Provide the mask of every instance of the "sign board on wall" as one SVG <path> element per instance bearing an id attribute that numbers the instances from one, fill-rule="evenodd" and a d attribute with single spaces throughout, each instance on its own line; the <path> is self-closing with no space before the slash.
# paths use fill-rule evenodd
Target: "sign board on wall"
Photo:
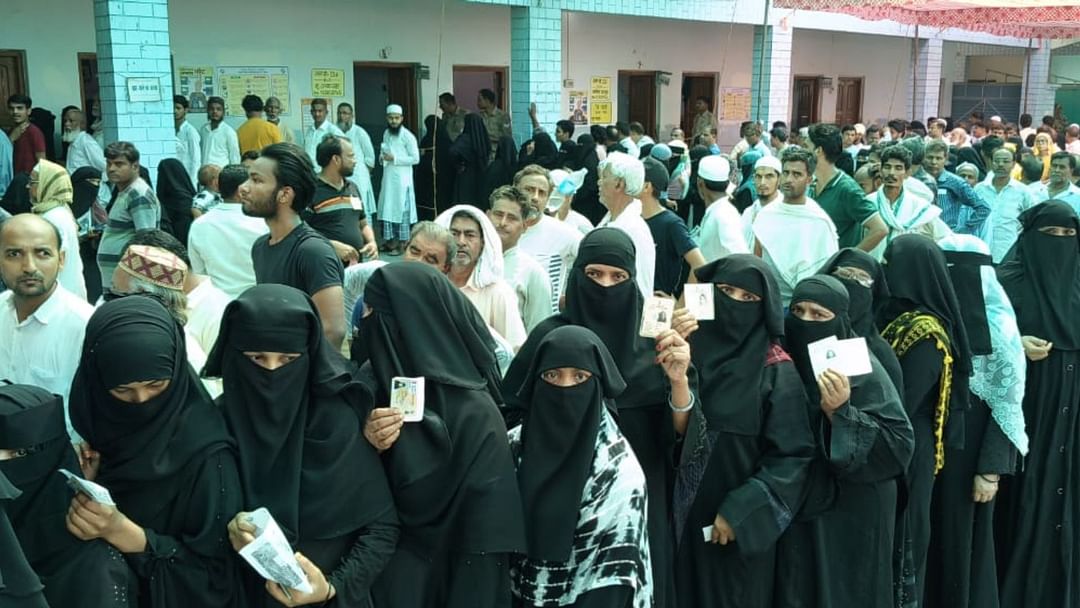
<path id="1" fill-rule="evenodd" d="M 126 82 L 129 102 L 157 102 L 161 101 L 161 87 L 159 79 L 155 77 L 127 77 Z"/>
<path id="2" fill-rule="evenodd" d="M 573 90 L 569 92 L 569 112 L 570 120 L 576 125 L 584 125 L 589 123 L 589 106 L 587 94 L 583 91 Z"/>
<path id="3" fill-rule="evenodd" d="M 609 125 L 613 123 L 612 103 L 609 101 L 597 101 L 593 100 L 591 104 L 591 124 Z"/>
<path id="4" fill-rule="evenodd" d="M 212 66 L 182 66 L 177 69 L 177 81 L 176 92 L 189 100 L 190 104 L 189 111 L 201 111 L 206 109 L 206 99 L 214 95 L 214 71 Z"/>
<path id="5" fill-rule="evenodd" d="M 751 99 L 751 88 L 723 88 L 721 91 L 721 107 L 719 119 L 725 121 L 746 121 L 750 119 Z"/>
<path id="6" fill-rule="evenodd" d="M 590 89 L 589 96 L 594 102 L 601 101 L 611 102 L 612 77 L 597 77 L 595 76 L 590 79 Z"/>
<path id="7" fill-rule="evenodd" d="M 323 68 L 314 68 L 311 75 L 312 85 L 312 95 L 316 97 L 344 97 L 344 90 L 345 74 L 344 70 Z"/>
<path id="8" fill-rule="evenodd" d="M 226 100 L 226 115 L 241 116 L 245 114 L 241 104 L 244 96 L 251 94 L 257 95 L 265 101 L 267 97 L 274 96 L 281 100 L 283 112 L 290 107 L 288 68 L 283 66 L 267 67 L 248 66 L 244 67 L 218 66 L 215 71 L 217 86 L 221 96 Z"/>

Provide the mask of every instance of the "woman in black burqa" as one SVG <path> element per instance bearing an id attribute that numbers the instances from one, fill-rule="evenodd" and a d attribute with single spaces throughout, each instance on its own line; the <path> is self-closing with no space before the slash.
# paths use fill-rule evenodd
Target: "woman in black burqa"
<path id="1" fill-rule="evenodd" d="M 489 164 L 490 144 L 487 130 L 481 117 L 473 112 L 465 115 L 463 131 L 449 147 L 454 169 L 454 189 L 453 204 L 469 204 L 484 210 L 489 209 L 488 195 L 485 191 L 485 175 Z"/>
<path id="2" fill-rule="evenodd" d="M 237 514 L 229 525 L 230 538 L 237 551 L 253 539 L 247 511 L 265 507 L 282 528 L 294 549 L 305 557 L 314 589 L 310 599 L 320 602 L 329 597 L 335 606 L 369 607 L 371 585 L 393 553 L 398 535 L 397 519 L 387 480 L 374 449 L 360 435 L 362 417 L 371 404 L 370 391 L 355 379 L 354 368 L 324 340 L 319 317 L 309 296 L 291 287 L 269 284 L 251 287 L 225 309 L 218 341 L 208 357 L 205 375 L 222 377 L 225 392 L 220 402 L 227 425 L 238 446 L 241 479 L 245 496 L 244 512 Z M 249 601 L 258 606 L 272 606 L 284 599 L 279 589 L 249 570 Z M 304 602 L 304 595 L 292 590 L 292 601 Z"/>
<path id="3" fill-rule="evenodd" d="M 105 303 L 90 318 L 69 401 L 73 428 L 89 445 L 90 461 L 85 475 L 109 490 L 117 506 L 108 508 L 80 494 L 72 500 L 66 528 L 83 541 L 101 537 L 122 552 L 139 579 L 138 605 L 152 608 L 185 605 L 220 607 L 246 606 L 238 559 L 228 544 L 226 523 L 243 505 L 242 487 L 237 468 L 236 451 L 221 414 L 187 361 L 183 330 L 164 306 L 151 297 L 136 295 Z M 100 461 L 95 475 L 93 460 Z"/>
<path id="4" fill-rule="evenodd" d="M 158 200 L 161 206 L 161 228 L 170 233 L 182 243 L 186 244 L 189 230 L 194 218 L 192 214 L 192 202 L 196 193 L 191 181 L 190 176 L 181 162 L 174 158 L 165 158 L 159 165 L 156 192 Z"/>
<path id="5" fill-rule="evenodd" d="M 870 608 L 892 608 L 894 599 L 893 546 L 896 520 L 898 489 L 914 448 L 914 434 L 896 389 L 874 354 L 870 353 L 871 373 L 850 377 L 832 369 L 815 376 L 807 345 L 832 337 L 842 340 L 857 338 L 848 316 L 848 291 L 838 279 L 821 274 L 802 280 L 793 291 L 790 311 L 785 320 L 785 345 L 794 360 L 811 403 L 811 424 L 817 447 L 810 471 L 806 500 L 787 534 L 782 538 L 777 605 L 814 607 L 855 606 Z"/>
<path id="6" fill-rule="evenodd" d="M 777 567 L 776 543 L 798 511 L 815 445 L 808 421 L 809 402 L 793 362 L 778 343 L 784 332 L 782 305 L 775 277 L 761 259 L 744 254 L 728 256 L 697 269 L 697 281 L 713 285 L 715 320 L 702 320 L 691 338 L 695 366 L 701 373 L 701 406 L 691 410 L 689 418 L 675 424 L 685 436 L 675 485 L 674 516 L 678 545 L 675 566 L 679 607 L 771 608 Z"/>
<path id="7" fill-rule="evenodd" d="M 1001 504 L 997 512 L 999 567 L 1003 568 L 1001 606 L 1076 606 L 1080 599 L 1080 532 L 1076 531 L 1080 516 L 1080 465 L 1080 334 L 1080 220 L 1071 206 L 1055 200 L 1044 202 L 1021 214 L 1022 233 L 998 269 L 999 279 L 1014 307 L 1028 363 L 1023 411 L 1031 446 L 1022 469 L 1002 490 Z"/>
<path id="8" fill-rule="evenodd" d="M 360 347 L 353 350 L 356 362 L 369 363 L 374 379 L 375 405 L 365 426 L 365 437 L 380 451 L 402 526 L 398 548 L 373 589 L 375 604 L 381 607 L 424 608 L 502 608 L 510 604 L 509 555 L 525 550 L 521 503 L 514 466 L 498 404 L 502 401 L 493 340 L 474 306 L 440 272 L 424 264 L 407 263 L 385 266 L 374 273 L 365 288 L 364 305 L 368 313 L 360 323 Z M 393 377 L 425 378 L 425 403 L 421 422 L 407 422 L 389 406 Z"/>
<path id="9" fill-rule="evenodd" d="M 529 379 L 528 369 L 539 343 L 554 329 L 567 325 L 579 325 L 592 330 L 609 349 L 628 387 L 615 401 L 620 429 L 631 445 L 645 474 L 648 486 L 648 530 L 657 608 L 674 606 L 673 539 L 670 521 L 670 500 L 673 481 L 675 436 L 670 407 L 685 406 L 693 403 L 688 347 L 683 338 L 670 330 L 655 339 L 640 337 L 639 330 L 644 301 L 635 283 L 635 250 L 633 242 L 627 234 L 617 228 L 601 228 L 590 232 L 580 243 L 578 255 L 568 277 L 564 312 L 539 323 L 512 362 L 505 379 L 508 419 L 516 419 L 523 404 L 519 392 Z M 685 356 L 687 365 L 678 370 L 672 358 Z"/>
<path id="10" fill-rule="evenodd" d="M 38 387 L 27 385 L 1 385 L 0 390 L 0 449 L 10 450 L 10 459 L 0 460 L 0 473 L 19 489 L 21 495 L 10 502 L 6 510 L 25 556 L 44 588 L 44 597 L 51 606 L 91 606 L 95 608 L 124 608 L 135 605 L 135 577 L 120 552 L 103 540 L 81 541 L 65 529 L 64 523 L 71 500 L 71 491 L 59 469 L 80 474 L 79 463 L 66 429 L 62 398 Z M 0 605 L 9 605 L 0 598 Z"/>

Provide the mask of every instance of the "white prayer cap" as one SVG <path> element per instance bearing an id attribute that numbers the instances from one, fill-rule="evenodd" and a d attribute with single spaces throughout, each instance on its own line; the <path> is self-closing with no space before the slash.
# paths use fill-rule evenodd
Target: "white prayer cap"
<path id="1" fill-rule="evenodd" d="M 855 123 L 854 127 L 857 133 L 861 135 L 865 135 L 866 129 L 865 125 L 861 123 Z"/>
<path id="2" fill-rule="evenodd" d="M 645 171 L 644 166 L 640 160 L 622 152 L 612 152 L 607 155 L 606 159 L 599 164 L 598 169 L 601 173 L 606 169 L 610 169 L 611 176 L 623 180 L 625 184 L 625 191 L 627 195 L 636 197 L 644 187 Z"/>
<path id="3" fill-rule="evenodd" d="M 780 160 L 776 157 L 772 155 L 766 155 L 755 161 L 754 169 L 761 168 L 763 167 L 773 169 L 778 175 L 782 173 L 782 166 Z"/>
<path id="4" fill-rule="evenodd" d="M 403 110 L 401 105 L 395 104 L 389 104 L 386 109 L 386 115 L 403 115 Z"/>
<path id="5" fill-rule="evenodd" d="M 703 180 L 717 182 L 727 182 L 730 178 L 730 164 L 728 160 L 722 156 L 718 155 L 710 155 L 702 158 L 699 162 L 699 169 L 698 174 Z"/>
<path id="6" fill-rule="evenodd" d="M 1001 123 L 1002 121 L 1001 117 L 996 115 L 991 117 L 991 122 Z"/>

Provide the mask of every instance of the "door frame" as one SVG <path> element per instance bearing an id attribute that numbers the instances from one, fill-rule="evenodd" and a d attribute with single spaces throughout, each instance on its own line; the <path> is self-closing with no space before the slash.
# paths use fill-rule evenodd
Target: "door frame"
<path id="1" fill-rule="evenodd" d="M 852 122 L 851 124 L 862 122 L 862 116 L 865 105 L 865 76 L 838 76 L 836 79 L 836 88 L 839 92 L 841 81 L 859 81 L 859 106 L 856 113 L 858 119 Z M 837 102 L 836 121 L 841 127 L 839 117 L 839 101 L 840 97 L 838 93 L 837 97 L 838 103 Z"/>
<path id="2" fill-rule="evenodd" d="M 453 64 L 451 74 L 451 83 L 453 83 L 453 77 L 456 72 L 479 72 L 483 73 L 494 72 L 497 74 L 497 103 L 496 107 L 504 111 L 508 111 L 510 93 L 508 76 L 509 66 L 489 65 L 457 64 Z"/>
<path id="3" fill-rule="evenodd" d="M 408 68 L 412 70 L 413 78 L 413 86 L 416 103 L 414 108 L 405 108 L 405 111 L 411 113 L 406 118 L 406 123 L 415 125 L 418 132 L 423 123 L 420 114 L 423 106 L 422 97 L 422 88 L 420 85 L 420 70 L 421 64 L 417 62 L 364 61 L 353 61 L 353 71 L 357 68 Z M 354 89 L 354 97 L 351 101 L 355 104 L 356 102 Z"/>
<path id="4" fill-rule="evenodd" d="M 85 116 L 89 116 L 89 108 L 86 106 L 89 99 L 86 86 L 87 84 L 83 76 L 83 65 L 84 61 L 90 61 L 97 62 L 97 52 L 79 52 L 77 55 L 77 64 L 79 73 L 80 95 L 80 104 Z M 95 71 L 95 75 L 99 77 L 100 71 L 99 66 Z M 99 91 L 98 93 L 100 97 L 100 81 L 98 84 Z"/>
<path id="5" fill-rule="evenodd" d="M 791 91 L 792 93 L 792 115 L 790 124 L 792 129 L 802 126 L 798 124 L 798 105 L 795 96 L 797 88 L 797 84 L 799 80 L 813 80 L 816 93 L 811 112 L 810 123 L 820 122 L 821 118 L 822 87 L 821 82 L 824 76 L 820 74 L 793 74 L 792 79 Z"/>
<path id="6" fill-rule="evenodd" d="M 26 53 L 26 49 L 0 49 L 0 56 L 10 56 L 15 58 L 18 62 L 20 79 L 19 86 L 19 92 L 32 97 L 29 87 L 29 78 Z M 0 122 L 7 123 L 12 122 L 8 113 L 6 100 L 0 100 L 4 104 L 0 111 L 0 116 L 3 120 Z"/>
<path id="7" fill-rule="evenodd" d="M 711 103 L 709 109 L 716 117 L 719 100 L 720 80 L 720 72 L 696 71 L 682 72 L 682 82 L 680 88 L 680 94 L 685 90 L 686 79 L 689 77 L 701 78 L 699 77 L 711 77 L 713 80 L 713 89 L 710 95 Z M 681 99 L 679 127 L 684 130 L 684 136 L 692 137 L 693 125 L 693 115 L 688 115 L 685 119 L 681 114 L 687 111 L 687 103 L 689 100 L 692 104 L 695 100 Z M 687 119 L 689 122 L 689 130 L 683 124 Z"/>
<path id="8" fill-rule="evenodd" d="M 619 92 L 619 88 L 618 83 L 624 76 L 628 78 L 635 76 L 651 76 L 653 79 L 653 100 L 652 104 L 653 110 L 651 120 L 651 124 L 642 124 L 645 128 L 646 133 L 653 133 L 659 128 L 660 100 L 660 89 L 657 80 L 659 73 L 657 70 L 618 70 L 616 76 L 616 96 Z M 617 96 L 613 101 L 615 113 L 617 114 L 619 104 Z M 615 122 L 619 122 L 619 117 L 615 116 Z M 628 123 L 633 121 L 627 120 Z"/>

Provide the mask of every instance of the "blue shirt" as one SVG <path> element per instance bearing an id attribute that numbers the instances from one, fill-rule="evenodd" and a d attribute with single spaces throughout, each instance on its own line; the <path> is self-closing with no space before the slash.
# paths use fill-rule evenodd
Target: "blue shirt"
<path id="1" fill-rule="evenodd" d="M 13 178 L 13 146 L 8 136 L 0 131 L 0 197 L 5 194 L 9 185 Z"/>
<path id="2" fill-rule="evenodd" d="M 936 203 L 942 210 L 941 220 L 957 233 L 974 235 L 985 242 L 989 242 L 988 221 L 991 211 L 989 204 L 978 195 L 965 179 L 944 169 L 937 179 L 938 186 Z"/>

